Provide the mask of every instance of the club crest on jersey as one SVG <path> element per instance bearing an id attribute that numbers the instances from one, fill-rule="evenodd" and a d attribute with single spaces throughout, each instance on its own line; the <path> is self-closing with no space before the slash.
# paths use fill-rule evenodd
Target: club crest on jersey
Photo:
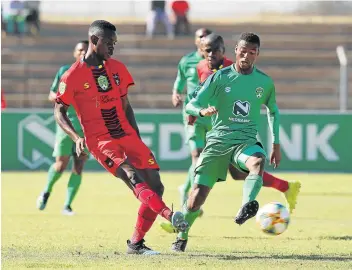
<path id="1" fill-rule="evenodd" d="M 100 86 L 102 90 L 106 91 L 108 89 L 109 85 L 109 84 L 108 80 L 106 76 L 100 75 L 102 76 L 99 76 L 97 80 L 99 85 Z"/>
<path id="2" fill-rule="evenodd" d="M 115 73 L 114 75 L 113 73 L 113 77 L 117 86 L 121 85 L 120 84 L 120 79 L 118 73 Z"/>
<path id="3" fill-rule="evenodd" d="M 264 89 L 261 87 L 257 87 L 255 91 L 256 95 L 257 98 L 261 98 L 263 95 Z"/>
<path id="4" fill-rule="evenodd" d="M 234 103 L 233 112 L 233 114 L 237 116 L 242 115 L 244 117 L 248 116 L 248 115 L 250 111 L 250 103 L 248 101 L 244 101 L 238 100 Z"/>
<path id="5" fill-rule="evenodd" d="M 59 92 L 60 94 L 64 94 L 66 89 L 66 84 L 64 82 L 60 82 L 59 87 Z"/>

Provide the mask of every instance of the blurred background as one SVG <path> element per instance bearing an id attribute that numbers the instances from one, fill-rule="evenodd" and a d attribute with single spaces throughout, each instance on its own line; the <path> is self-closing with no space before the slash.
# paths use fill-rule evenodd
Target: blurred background
<path id="1" fill-rule="evenodd" d="M 2 113 L 2 152 L 9 156 L 1 162 L 3 170 L 29 170 L 46 169 L 52 162 L 51 152 L 54 142 L 55 125 L 52 116 L 52 104 L 47 100 L 51 84 L 58 69 L 62 66 L 73 62 L 72 51 L 78 40 L 87 39 L 88 25 L 95 19 L 109 20 L 117 26 L 118 42 L 114 57 L 125 63 L 135 80 L 136 85 L 130 93 L 130 101 L 136 110 L 144 141 L 152 148 L 162 167 L 167 170 L 187 170 L 190 161 L 188 148 L 184 144 L 184 137 L 180 109 L 172 109 L 171 94 L 177 71 L 177 65 L 182 56 L 194 50 L 194 31 L 201 27 L 206 27 L 223 36 L 226 42 L 227 57 L 233 59 L 233 50 L 237 36 L 243 31 L 251 31 L 260 35 L 262 46 L 258 67 L 272 77 L 276 84 L 278 104 L 282 111 L 282 139 L 284 158 L 282 170 L 328 171 L 351 172 L 352 168 L 348 162 L 348 149 L 352 149 L 351 139 L 352 77 L 347 65 L 352 53 L 352 3 L 348 1 L 284 1 L 280 2 L 238 1 L 208 1 L 194 0 L 186 1 L 190 9 L 185 14 L 190 28 L 176 26 L 180 16 L 173 7 L 174 1 L 165 1 L 166 22 L 158 22 L 152 36 L 146 32 L 146 25 L 152 10 L 152 1 L 2 1 L 2 48 L 1 87 L 6 108 Z M 270 146 L 266 125 L 262 125 L 261 136 L 269 150 Z M 94 170 L 101 169 L 93 160 L 86 168 Z M 168 25 L 172 26 L 172 32 L 168 31 Z"/>

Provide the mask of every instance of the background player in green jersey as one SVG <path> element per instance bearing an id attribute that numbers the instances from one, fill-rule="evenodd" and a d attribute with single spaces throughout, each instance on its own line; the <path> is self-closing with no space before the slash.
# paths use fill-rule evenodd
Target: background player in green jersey
<path id="1" fill-rule="evenodd" d="M 275 168 L 279 165 L 281 158 L 279 139 L 279 112 L 276 101 L 275 87 L 272 78 L 256 68 L 254 64 L 259 53 L 260 41 L 259 37 L 252 33 L 242 33 L 235 48 L 236 60 L 235 64 L 220 70 L 209 77 L 196 95 L 186 106 L 186 112 L 197 117 L 211 117 L 213 129 L 207 133 L 207 143 L 199 158 L 195 170 L 195 181 L 189 198 L 183 210 L 186 219 L 191 227 L 199 213 L 199 209 L 204 203 L 210 191 L 217 181 L 226 181 L 227 168 L 231 163 L 238 169 L 249 173 L 244 182 L 242 206 L 235 217 L 236 224 L 242 224 L 257 213 L 259 207 L 259 203 L 255 200 L 263 184 L 263 176 L 266 154 L 261 145 L 257 140 L 258 127 L 261 107 L 263 105 L 267 106 L 269 127 L 272 133 L 273 144 L 270 162 Z M 188 239 L 188 231 L 178 234 L 176 242 L 172 244 L 173 251 L 185 251 Z"/>
<path id="2" fill-rule="evenodd" d="M 182 57 L 178 65 L 178 71 L 176 79 L 174 83 L 172 99 L 172 102 L 175 107 L 179 106 L 182 102 L 182 97 L 181 95 L 184 91 L 186 85 L 187 92 L 183 104 L 185 106 L 189 101 L 189 97 L 194 91 L 198 85 L 199 81 L 196 69 L 197 64 L 203 59 L 203 57 L 200 46 L 201 39 L 211 33 L 211 30 L 204 28 L 200 28 L 195 33 L 195 43 L 197 50 Z M 181 196 L 181 204 L 182 206 L 187 199 L 189 191 L 192 185 L 194 170 L 194 166 L 201 152 L 205 145 L 204 138 L 205 138 L 205 134 L 211 127 L 210 119 L 198 119 L 193 126 L 188 125 L 189 115 L 186 114 L 183 107 L 183 119 L 185 127 L 186 139 L 190 149 L 192 158 L 192 163 L 189 169 L 186 181 L 179 189 Z"/>
<path id="3" fill-rule="evenodd" d="M 71 175 L 68 182 L 66 199 L 64 204 L 63 215 L 73 215 L 74 213 L 71 207 L 72 202 L 81 184 L 82 172 L 83 168 L 88 156 L 82 154 L 79 158 L 75 153 L 75 144 L 69 136 L 57 125 L 56 128 L 56 135 L 53 156 L 55 159 L 55 163 L 53 163 L 49 169 L 47 181 L 46 185 L 43 191 L 39 196 L 37 200 L 37 208 L 40 210 L 44 210 L 46 206 L 53 187 L 57 180 L 61 177 L 69 162 L 71 155 L 73 158 L 73 166 Z M 69 69 L 71 65 L 65 65 L 60 68 L 56 75 L 50 90 L 50 93 L 48 98 L 50 102 L 55 103 L 56 94 L 60 80 L 63 74 Z M 88 41 L 81 41 L 76 44 L 73 54 L 74 58 L 77 60 L 81 59 L 85 54 L 88 48 Z M 83 132 L 72 105 L 68 111 L 68 115 L 75 129 L 83 136 Z M 89 87 L 88 83 L 87 85 L 83 87 Z"/>

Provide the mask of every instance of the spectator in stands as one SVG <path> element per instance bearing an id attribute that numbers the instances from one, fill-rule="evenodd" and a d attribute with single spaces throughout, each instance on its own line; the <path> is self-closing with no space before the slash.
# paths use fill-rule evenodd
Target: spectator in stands
<path id="1" fill-rule="evenodd" d="M 21 35 L 25 33 L 25 26 L 24 7 L 23 3 L 24 2 L 15 0 L 16 1 L 9 1 L 3 2 L 3 11 L 4 21 L 6 24 L 6 33 L 9 34 L 14 34 Z"/>
<path id="2" fill-rule="evenodd" d="M 146 31 L 146 35 L 148 38 L 152 38 L 155 33 L 155 29 L 158 22 L 162 22 L 164 25 L 166 29 L 167 35 L 169 39 L 173 39 L 174 37 L 173 28 L 170 22 L 167 14 L 165 10 L 165 2 L 167 1 L 151 1 L 151 10 L 149 15 L 147 19 Z"/>
<path id="3" fill-rule="evenodd" d="M 24 7 L 26 11 L 26 20 L 28 32 L 29 34 L 36 35 L 39 33 L 40 29 L 40 22 L 39 11 L 40 1 L 32 1 L 26 0 L 24 3 Z"/>
<path id="4" fill-rule="evenodd" d="M 175 32 L 175 35 L 180 35 L 181 33 L 181 27 L 183 24 L 184 28 L 184 29 L 183 33 L 187 35 L 190 33 L 190 25 L 188 19 L 188 17 L 189 5 L 187 1 L 173 1 L 172 5 L 172 9 L 174 13 L 176 21 L 175 24 L 174 28 Z"/>

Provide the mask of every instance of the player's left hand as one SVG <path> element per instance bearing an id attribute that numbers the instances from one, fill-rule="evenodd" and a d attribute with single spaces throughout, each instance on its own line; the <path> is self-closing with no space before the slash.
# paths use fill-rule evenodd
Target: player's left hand
<path id="1" fill-rule="evenodd" d="M 272 151 L 270 157 L 270 165 L 274 164 L 274 168 L 277 168 L 279 166 L 281 159 L 281 155 L 280 144 L 273 144 Z"/>
<path id="2" fill-rule="evenodd" d="M 76 153 L 79 158 L 82 155 L 86 155 L 85 151 L 84 153 L 85 145 L 85 139 L 83 138 L 78 138 L 75 143 L 76 143 Z"/>

